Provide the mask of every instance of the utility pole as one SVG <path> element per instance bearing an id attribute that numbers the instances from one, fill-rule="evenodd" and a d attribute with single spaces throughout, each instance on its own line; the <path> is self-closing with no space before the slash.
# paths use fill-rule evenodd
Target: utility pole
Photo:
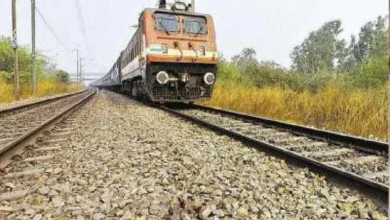
<path id="1" fill-rule="evenodd" d="M 15 95 L 17 99 L 19 99 L 20 93 L 20 84 L 19 80 L 18 63 L 18 53 L 17 34 L 17 27 L 16 8 L 16 0 L 12 0 L 12 37 L 13 37 L 11 45 L 14 50 L 14 75 L 15 91 Z"/>
<path id="2" fill-rule="evenodd" d="M 80 70 L 79 65 L 79 51 L 80 50 L 76 49 L 77 57 L 77 65 L 76 76 L 76 80 L 77 84 L 79 80 L 79 68 Z"/>
<path id="3" fill-rule="evenodd" d="M 79 83 L 82 84 L 83 84 L 83 80 L 82 67 L 83 69 L 82 60 L 84 59 L 80 58 L 80 78 Z"/>
<path id="4" fill-rule="evenodd" d="M 35 96 L 37 93 L 37 84 L 36 67 L 36 48 L 35 29 L 36 28 L 35 21 L 35 15 L 36 5 L 35 7 L 36 0 L 31 0 L 31 16 L 32 34 L 32 81 L 33 95 Z"/>

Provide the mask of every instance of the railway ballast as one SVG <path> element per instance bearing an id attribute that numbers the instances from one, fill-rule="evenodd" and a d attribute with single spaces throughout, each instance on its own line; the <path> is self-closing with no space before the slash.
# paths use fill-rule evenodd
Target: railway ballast
<path id="1" fill-rule="evenodd" d="M 386 219 L 384 207 L 376 201 L 353 189 L 328 182 L 326 178 L 307 169 L 293 166 L 280 159 L 246 145 L 226 135 L 221 135 L 175 117 L 159 109 L 150 107 L 121 95 L 106 91 L 100 91 L 92 101 L 39 140 L 34 147 L 24 152 L 20 157 L 20 162 L 11 163 L 4 172 L 0 173 L 0 217 L 24 219 L 60 218 L 71 219 L 244 219 L 316 219 L 327 218 L 340 219 L 344 218 L 351 219 L 365 218 Z M 35 161 L 25 160 L 32 157 Z M 28 166 L 29 173 L 24 172 Z M 66 135 L 66 140 L 60 135 Z"/>

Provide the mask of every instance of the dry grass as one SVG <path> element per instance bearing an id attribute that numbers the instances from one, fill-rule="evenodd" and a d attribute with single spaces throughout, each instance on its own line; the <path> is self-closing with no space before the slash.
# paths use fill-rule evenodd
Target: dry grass
<path id="1" fill-rule="evenodd" d="M 73 92 L 81 90 L 83 88 L 77 84 L 65 84 L 47 80 L 48 81 L 43 81 L 39 82 L 38 89 L 38 93 L 36 96 L 32 96 L 32 90 L 30 85 L 22 85 L 21 88 L 19 100 L 26 99 L 35 98 L 39 98 L 54 95 Z M 9 103 L 17 100 L 14 93 L 14 87 L 12 84 L 8 84 L 0 81 L 0 103 Z"/>
<path id="2" fill-rule="evenodd" d="M 387 140 L 387 88 L 384 86 L 380 88 L 366 90 L 352 89 L 345 89 L 335 86 L 328 86 L 320 92 L 315 94 L 308 92 L 297 93 L 295 91 L 272 87 L 264 88 L 259 89 L 251 86 L 247 86 L 230 84 L 218 84 L 216 86 L 213 99 L 202 104 L 261 116 L 297 124 L 312 126 L 319 128 L 330 130 L 371 138 L 378 138 L 383 140 Z"/>

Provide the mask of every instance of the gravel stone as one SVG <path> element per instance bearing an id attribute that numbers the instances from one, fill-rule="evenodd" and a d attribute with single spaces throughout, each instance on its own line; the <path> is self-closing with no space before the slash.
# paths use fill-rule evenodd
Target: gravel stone
<path id="1" fill-rule="evenodd" d="M 38 214 L 34 216 L 33 220 L 39 220 L 43 219 L 43 215 L 42 214 Z"/>
<path id="2" fill-rule="evenodd" d="M 111 201 L 112 196 L 111 193 L 107 192 L 105 192 L 100 198 L 103 203 L 110 203 Z"/>
<path id="3" fill-rule="evenodd" d="M 124 216 L 124 211 L 122 210 L 118 210 L 116 214 L 117 217 L 121 217 Z"/>
<path id="4" fill-rule="evenodd" d="M 215 210 L 214 209 L 213 213 L 215 216 L 220 217 L 224 217 L 225 216 L 225 212 L 223 210 L 219 209 Z"/>
<path id="5" fill-rule="evenodd" d="M 11 212 L 15 211 L 15 209 L 11 207 L 7 206 L 0 206 L 0 211 L 3 212 Z M 0 216 L 1 218 L 1 214 Z"/>
<path id="6" fill-rule="evenodd" d="M 50 191 L 50 187 L 45 186 L 43 187 L 39 190 L 39 193 L 43 195 L 47 195 Z"/>
<path id="7" fill-rule="evenodd" d="M 16 186 L 12 183 L 5 183 L 5 185 L 4 183 L 5 187 L 7 187 L 11 189 L 14 189 L 15 187 Z"/>
<path id="8" fill-rule="evenodd" d="M 101 213 L 95 213 L 93 216 L 93 220 L 99 220 L 107 218 L 105 217 L 107 216 Z"/>
<path id="9" fill-rule="evenodd" d="M 83 214 L 81 209 L 76 209 L 78 210 L 73 210 L 71 213 L 73 217 L 77 217 Z"/>
<path id="10" fill-rule="evenodd" d="M 24 214 L 27 215 L 29 215 L 30 216 L 35 214 L 37 212 L 33 209 L 27 209 Z"/>
<path id="11" fill-rule="evenodd" d="M 201 212 L 201 216 L 199 216 L 203 219 L 208 219 L 208 218 L 213 211 L 215 210 L 215 206 L 208 206 Z"/>
<path id="12" fill-rule="evenodd" d="M 237 214 L 240 216 L 247 216 L 248 214 L 248 210 L 246 208 L 242 207 L 243 208 L 239 208 L 237 211 Z"/>
<path id="13" fill-rule="evenodd" d="M 330 183 L 323 177 L 307 170 L 288 165 L 284 161 L 248 147 L 226 136 L 214 133 L 182 120 L 162 111 L 148 107 L 120 95 L 101 90 L 94 99 L 57 126 L 53 130 L 66 129 L 70 134 L 65 141 L 57 144 L 62 150 L 55 153 L 55 159 L 32 165 L 45 170 L 43 175 L 12 180 L 3 179 L 4 174 L 26 169 L 26 164 L 14 162 L 0 174 L 0 193 L 16 190 L 37 189 L 23 198 L 13 201 L 0 202 L 0 207 L 12 207 L 11 211 L 4 210 L 5 219 L 31 219 L 39 214 L 44 219 L 179 219 L 355 219 L 369 216 L 373 219 L 386 219 L 386 211 L 381 205 L 357 192 Z M 36 210 L 34 214 L 28 216 L 23 212 L 28 209 Z M 26 151 L 21 157 L 34 156 L 32 151 Z"/>
<path id="14" fill-rule="evenodd" d="M 297 136 L 291 133 L 273 128 L 269 128 L 259 124 L 241 120 L 222 113 L 217 114 L 207 111 L 191 109 L 183 109 L 181 112 L 190 116 L 195 117 L 222 127 L 231 129 L 236 132 L 243 134 L 255 139 L 272 144 L 274 144 L 279 147 L 298 153 L 316 160 L 320 162 L 333 162 L 332 166 L 363 176 L 374 173 L 379 173 L 379 176 L 368 177 L 372 179 L 372 180 L 389 185 L 389 174 L 384 172 L 388 170 L 389 165 L 388 158 L 384 155 L 380 156 L 376 156 L 376 158 L 367 160 L 366 158 L 369 154 L 359 151 L 354 150 L 350 146 L 337 145 L 319 141 L 303 136 Z M 242 159 L 244 164 L 251 165 L 256 162 L 248 155 L 243 155 Z"/>
<path id="15" fill-rule="evenodd" d="M 191 220 L 191 217 L 186 213 L 182 213 L 180 217 L 181 220 Z"/>
<path id="16" fill-rule="evenodd" d="M 54 197 L 52 200 L 53 206 L 59 208 L 57 207 L 61 207 L 65 205 L 65 204 L 62 198 L 60 197 Z"/>
<path id="17" fill-rule="evenodd" d="M 61 168 L 57 168 L 53 170 L 52 174 L 56 175 L 61 173 L 63 170 Z"/>

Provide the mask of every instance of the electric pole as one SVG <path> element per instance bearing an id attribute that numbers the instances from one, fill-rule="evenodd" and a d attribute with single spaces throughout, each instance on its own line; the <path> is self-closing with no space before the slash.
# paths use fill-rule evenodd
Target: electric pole
<path id="1" fill-rule="evenodd" d="M 15 91 L 15 95 L 17 99 L 19 99 L 20 91 L 19 73 L 18 70 L 18 53 L 17 34 L 17 27 L 16 8 L 16 0 L 12 0 L 12 37 L 13 37 L 11 45 L 14 50 L 14 75 Z"/>
<path id="2" fill-rule="evenodd" d="M 80 70 L 79 65 L 79 51 L 80 50 L 76 49 L 77 57 L 77 65 L 76 76 L 76 80 L 77 84 L 79 80 L 79 68 Z"/>
<path id="3" fill-rule="evenodd" d="M 83 68 L 82 64 L 82 60 L 84 59 L 80 58 L 80 78 L 79 83 L 82 84 L 83 84 L 82 67 Z"/>
<path id="4" fill-rule="evenodd" d="M 31 0 L 31 16 L 32 34 L 32 81 L 33 95 L 35 96 L 37 93 L 37 84 L 36 67 L 36 47 L 35 30 L 36 26 L 35 25 L 35 11 L 36 9 L 35 4 L 36 0 Z"/>

